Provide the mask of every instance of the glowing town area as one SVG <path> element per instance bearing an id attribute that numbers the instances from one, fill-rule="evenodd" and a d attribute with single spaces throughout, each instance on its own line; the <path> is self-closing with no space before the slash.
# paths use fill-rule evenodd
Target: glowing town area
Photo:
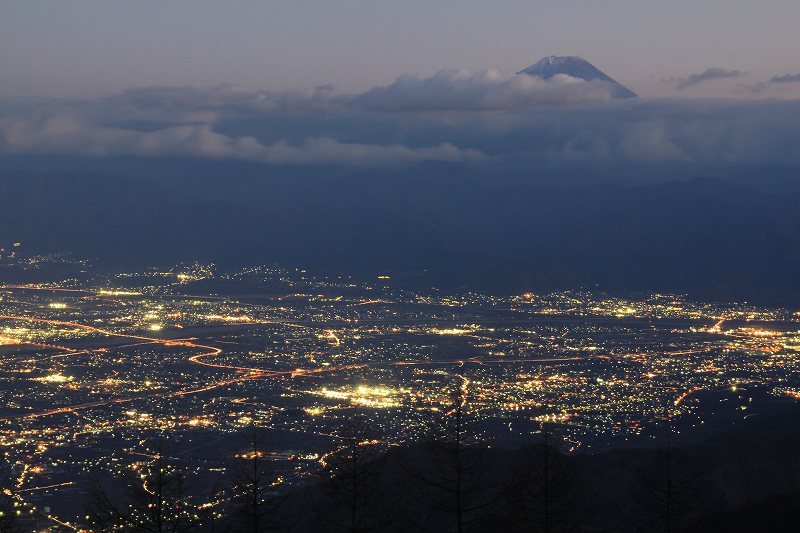
<path id="1" fill-rule="evenodd" d="M 263 428 L 267 453 L 284 487 L 296 487 L 313 479 L 357 412 L 366 417 L 374 445 L 388 447 L 422 438 L 451 405 L 453 386 L 460 390 L 483 438 L 498 445 L 525 444 L 546 421 L 562 437 L 567 453 L 588 453 L 613 446 L 642 445 L 667 426 L 687 439 L 800 400 L 800 315 L 797 310 L 696 302 L 680 295 L 656 294 L 627 299 L 580 291 L 506 296 L 404 289 L 390 277 L 316 276 L 303 271 L 258 267 L 233 272 L 202 265 L 112 273 L 95 270 L 90 263 L 48 257 L 19 258 L 9 246 L 0 260 L 4 279 L 0 291 L 0 445 L 15 474 L 20 509 L 68 529 L 80 512 L 92 478 L 135 470 L 151 459 L 149 444 L 159 437 L 198 475 L 224 471 L 248 446 L 241 436 L 249 427 Z M 70 266 L 61 281 L 34 281 L 54 264 Z"/>

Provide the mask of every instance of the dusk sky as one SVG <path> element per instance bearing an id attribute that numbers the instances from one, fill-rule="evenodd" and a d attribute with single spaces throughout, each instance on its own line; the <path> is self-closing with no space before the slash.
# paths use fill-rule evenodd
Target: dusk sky
<path id="1" fill-rule="evenodd" d="M 795 31 L 800 9 L 797 0 L 704 2 L 604 1 L 476 2 L 416 1 L 328 1 L 218 2 L 205 1 L 130 2 L 76 0 L 71 2 L 5 2 L 0 5 L 0 71 L 5 73 L 0 89 L 0 156 L 64 155 L 94 158 L 127 157 L 163 158 L 182 157 L 288 165 L 412 165 L 426 161 L 515 163 L 525 168 L 608 165 L 616 174 L 624 164 L 673 165 L 688 173 L 734 165 L 800 166 L 793 140 L 800 135 L 797 115 L 800 104 L 800 32 Z M 606 84 L 574 72 L 552 77 L 514 73 L 547 56 L 580 56 L 640 96 L 625 102 L 614 97 Z"/>
<path id="2" fill-rule="evenodd" d="M 408 0 L 403 2 L 348 0 L 333 2 L 318 0 L 217 2 L 205 0 L 162 2 L 147 0 L 132 2 L 78 0 L 70 1 L 3 2 L 0 6 L 0 69 L 4 73 L 0 96 L 55 96 L 90 97 L 118 92 L 132 86 L 236 84 L 247 89 L 285 90 L 331 84 L 344 91 L 359 91 L 388 83 L 406 72 L 426 77 L 442 69 L 516 71 L 547 55 L 581 55 L 643 96 L 754 96 L 742 87 L 755 85 L 773 77 L 800 73 L 800 33 L 796 29 L 800 8 L 796 0 L 655 1 L 651 0 L 481 1 Z M 714 67 L 738 74 L 679 90 L 680 80 Z M 798 96 L 800 83 L 784 83 L 759 95 Z"/>

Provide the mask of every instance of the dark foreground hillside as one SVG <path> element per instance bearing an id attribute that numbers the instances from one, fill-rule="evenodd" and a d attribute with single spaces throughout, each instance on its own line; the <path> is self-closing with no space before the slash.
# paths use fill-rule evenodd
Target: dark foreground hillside
<path id="1" fill-rule="evenodd" d="M 455 449 L 452 441 L 394 450 L 382 457 L 359 456 L 363 463 L 354 462 L 345 451 L 346 460 L 331 467 L 336 476 L 281 501 L 279 517 L 292 523 L 288 530 L 303 531 L 516 531 L 629 531 L 716 532 L 795 531 L 800 509 L 800 412 L 752 419 L 743 427 L 686 447 L 668 443 L 666 436 L 657 449 L 619 450 L 595 455 L 563 456 L 540 439 L 524 449 L 508 450 L 466 446 Z"/>
<path id="2" fill-rule="evenodd" d="M 521 448 L 492 447 L 480 439 L 467 408 L 456 407 L 440 416 L 435 433 L 411 446 L 383 448 L 364 416 L 355 410 L 350 422 L 335 432 L 340 446 L 320 459 L 319 476 L 288 492 L 275 490 L 290 473 L 283 460 L 274 461 L 267 445 L 269 432 L 252 428 L 239 435 L 226 435 L 240 451 L 224 474 L 193 466 L 181 459 L 181 449 L 161 438 L 149 443 L 151 461 L 137 469 L 122 468 L 114 475 L 78 479 L 83 497 L 71 502 L 72 522 L 90 531 L 254 532 L 439 532 L 443 533 L 540 532 L 794 532 L 800 507 L 800 410 L 788 405 L 782 413 L 753 416 L 705 441 L 681 446 L 675 433 L 662 433 L 648 448 L 622 449 L 591 455 L 564 455 L 556 432 L 546 425 Z M 0 530 L 25 533 L 48 521 L 28 504 L 17 506 L 15 477 L 0 460 Z"/>
<path id="3" fill-rule="evenodd" d="M 0 172 L 0 224 L 4 241 L 23 241 L 30 250 L 70 252 L 117 265 L 147 265 L 196 260 L 226 265 L 275 264 L 349 273 L 391 273 L 404 283 L 508 292 L 585 287 L 613 292 L 650 291 L 686 292 L 705 298 L 796 304 L 800 290 L 800 192 L 795 188 L 744 185 L 712 178 L 661 182 L 602 181 L 585 179 L 545 180 L 516 175 L 507 177 L 461 174 L 458 168 L 423 168 L 386 176 L 359 175 L 321 178 L 311 176 L 247 178 L 198 176 L 195 180 L 126 178 L 100 173 Z"/>

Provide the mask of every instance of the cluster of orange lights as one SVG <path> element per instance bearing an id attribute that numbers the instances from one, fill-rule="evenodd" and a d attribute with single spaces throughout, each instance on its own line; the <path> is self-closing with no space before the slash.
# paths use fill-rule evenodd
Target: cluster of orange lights
<path id="1" fill-rule="evenodd" d="M 20 342 L 16 339 L 10 337 L 0 336 L 0 346 L 5 345 L 13 345 L 20 344 Z"/>
<path id="2" fill-rule="evenodd" d="M 776 337 L 782 335 L 781 332 L 756 328 L 740 328 L 738 332 L 745 335 L 755 337 Z"/>

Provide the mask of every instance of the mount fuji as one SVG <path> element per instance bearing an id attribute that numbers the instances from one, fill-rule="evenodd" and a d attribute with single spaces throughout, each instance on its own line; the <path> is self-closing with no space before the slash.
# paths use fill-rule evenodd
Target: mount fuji
<path id="1" fill-rule="evenodd" d="M 637 96 L 634 92 L 619 83 L 584 59 L 578 56 L 549 56 L 516 73 L 541 77 L 543 79 L 548 79 L 558 74 L 563 74 L 586 81 L 597 80 L 607 83 L 611 86 L 613 98 L 632 98 Z"/>

